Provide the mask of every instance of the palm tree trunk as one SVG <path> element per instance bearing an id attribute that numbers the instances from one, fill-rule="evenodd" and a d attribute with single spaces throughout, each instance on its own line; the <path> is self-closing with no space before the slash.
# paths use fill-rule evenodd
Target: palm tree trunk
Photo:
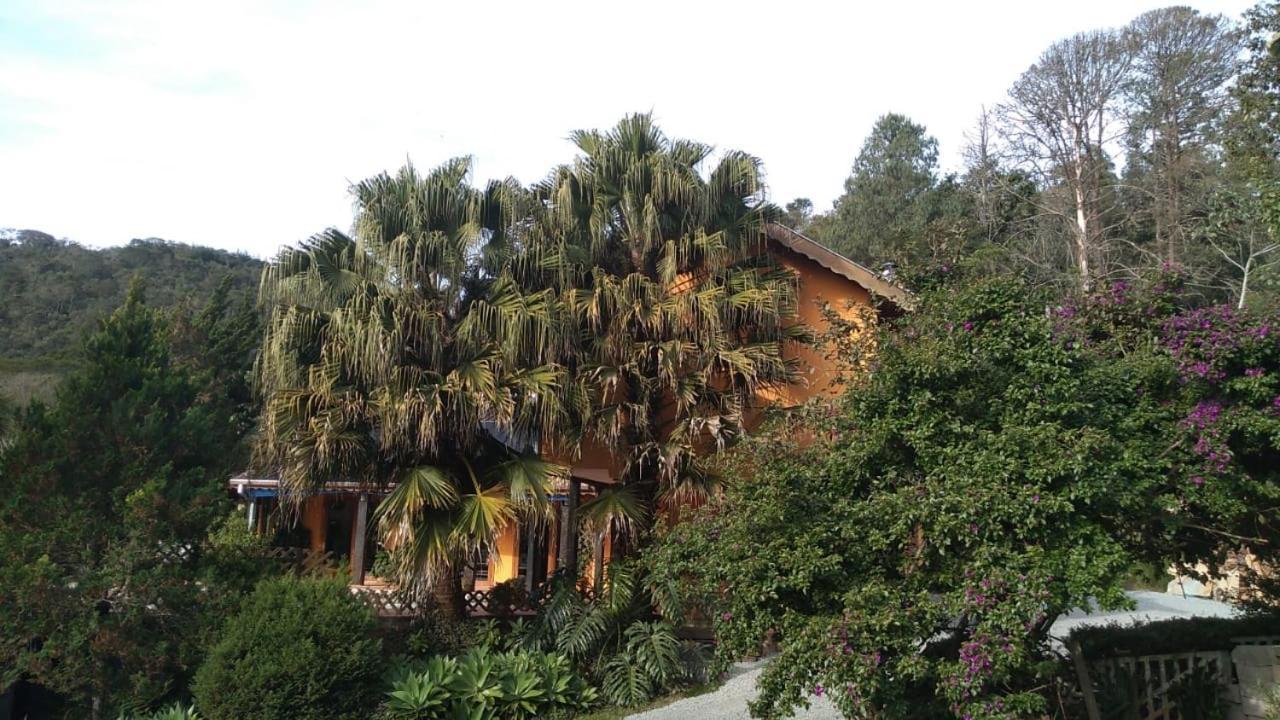
<path id="1" fill-rule="evenodd" d="M 448 618 L 458 620 L 464 619 L 462 591 L 457 573 L 457 562 L 450 561 L 446 568 L 442 569 L 441 577 L 433 584 L 431 595 L 432 599 L 442 614 Z"/>

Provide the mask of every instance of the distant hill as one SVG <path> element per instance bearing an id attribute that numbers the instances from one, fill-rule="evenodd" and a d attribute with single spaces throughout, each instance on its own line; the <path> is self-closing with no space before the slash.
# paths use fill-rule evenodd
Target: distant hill
<path id="1" fill-rule="evenodd" d="M 203 302 L 227 274 L 243 292 L 254 292 L 263 263 L 247 255 L 155 239 L 133 240 L 127 246 L 93 249 L 34 230 L 0 230 L 0 395 L 22 403 L 34 396 L 47 395 L 59 375 L 74 363 L 82 339 L 98 320 L 122 304 L 131 277 L 139 275 L 145 279 L 149 305 L 168 308 L 182 302 Z"/>

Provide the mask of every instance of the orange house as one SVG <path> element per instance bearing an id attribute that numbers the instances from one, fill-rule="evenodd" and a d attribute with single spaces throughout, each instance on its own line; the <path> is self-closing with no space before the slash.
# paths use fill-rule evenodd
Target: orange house
<path id="1" fill-rule="evenodd" d="M 501 582 L 517 581 L 531 592 L 560 567 L 574 564 L 577 553 L 573 516 L 577 503 L 616 481 L 622 464 L 604 448 L 587 446 L 570 468 L 570 480 L 550 493 L 554 520 L 537 525 L 513 524 L 504 531 L 490 554 L 472 559 L 462 577 L 468 590 L 486 590 Z M 371 573 L 376 546 L 369 528 L 369 513 L 380 497 L 351 483 L 331 483 L 320 493 L 307 498 L 300 515 L 289 528 L 271 527 L 279 518 L 279 486 L 275 480 L 240 477 L 230 479 L 228 486 L 246 501 L 250 526 L 260 531 L 276 530 L 288 544 L 344 560 L 354 587 L 379 582 Z M 912 308 L 912 296 L 889 280 L 781 224 L 768 227 L 768 251 L 778 264 L 796 274 L 798 315 L 795 319 L 820 334 L 829 327 L 826 312 L 833 312 L 847 320 L 855 320 L 870 308 L 879 313 L 896 314 Z M 834 362 L 820 348 L 788 347 L 786 357 L 797 361 L 803 381 L 760 397 L 760 410 L 769 405 L 793 407 L 811 398 L 839 393 L 839 374 Z M 591 553 L 595 565 L 587 574 L 598 579 L 610 552 L 611 543 L 598 538 Z M 748 420 L 749 430 L 758 424 L 762 411 Z"/>

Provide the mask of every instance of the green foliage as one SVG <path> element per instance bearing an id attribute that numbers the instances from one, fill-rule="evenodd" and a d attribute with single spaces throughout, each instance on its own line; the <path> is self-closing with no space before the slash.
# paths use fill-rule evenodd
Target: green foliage
<path id="1" fill-rule="evenodd" d="M 416 616 L 408 629 L 405 641 L 406 649 L 412 656 L 423 657 L 434 655 L 456 655 L 472 644 L 489 645 L 493 643 L 483 637 L 480 623 L 467 623 L 455 618 L 434 604 L 430 605 Z"/>
<path id="2" fill-rule="evenodd" d="M 524 720 L 561 712 L 587 710 L 597 702 L 598 692 L 573 671 L 567 658 L 559 654 L 528 651 L 498 652 L 483 647 L 472 649 L 456 659 L 438 655 L 396 670 L 381 715 L 389 720 L 433 720 L 447 718 L 462 718 L 480 720 Z"/>
<path id="3" fill-rule="evenodd" d="M 494 585 L 489 594 L 488 610 L 495 615 L 502 617 L 509 617 L 526 605 L 528 601 L 528 595 L 521 580 L 517 578 L 511 579 Z"/>
<path id="4" fill-rule="evenodd" d="M 1280 155 L 1280 4 L 1272 0 L 1263 0 L 1244 14 L 1244 27 L 1246 34 L 1246 59 L 1232 91 L 1237 105 L 1228 121 L 1227 146 L 1230 159 L 1249 166 L 1253 174 L 1275 176 Z"/>
<path id="5" fill-rule="evenodd" d="M 175 703 L 152 713 L 128 716 L 121 715 L 120 720 L 201 720 L 201 716 L 196 710 L 194 706 L 184 706 L 180 703 Z"/>
<path id="6" fill-rule="evenodd" d="M 610 703 L 623 706 L 638 705 L 661 693 L 695 682 L 705 681 L 709 673 L 704 651 L 695 643 L 680 643 L 671 622 L 655 616 L 655 599 L 659 594 L 649 581 L 643 565 L 622 561 L 609 564 L 608 582 L 600 597 L 593 603 L 586 602 L 570 583 L 563 581 L 557 583 L 534 622 L 513 624 L 507 633 L 498 635 L 498 647 L 529 648 L 559 653 L 575 664 L 584 674 L 599 684 L 603 698 Z M 667 617 L 680 617 L 679 613 L 673 612 Z"/>
<path id="7" fill-rule="evenodd" d="M 794 382 L 794 369 L 784 358 L 784 347 L 807 339 L 808 329 L 795 324 L 795 279 L 766 255 L 768 224 L 781 217 L 778 209 L 766 201 L 760 160 L 741 151 L 722 152 L 710 167 L 711 145 L 666 136 L 648 113 L 626 116 L 611 129 L 573 132 L 579 156 L 534 187 L 535 210 L 528 222 L 528 250 L 513 263 L 513 275 L 528 289 L 550 288 L 562 301 L 561 363 L 572 370 L 573 386 L 582 392 L 563 439 L 572 445 L 602 448 L 616 459 L 621 487 L 583 504 L 581 515 L 597 533 L 609 525 L 632 536 L 631 548 L 643 547 L 643 531 L 652 524 L 660 502 L 704 494 L 716 483 L 702 460 L 704 447 L 730 445 L 745 433 L 744 416 L 759 390 Z"/>
<path id="8" fill-rule="evenodd" d="M 1259 614 L 1235 618 L 1181 618 L 1157 621 L 1135 626 L 1111 626 L 1078 628 L 1071 633 L 1070 640 L 1079 642 L 1085 657 L 1091 660 L 1118 656 L 1164 654 L 1204 651 L 1229 651 L 1238 644 L 1234 640 L 1241 637 L 1280 636 L 1280 616 L 1272 614 Z"/>
<path id="9" fill-rule="evenodd" d="M 1045 712 L 1056 664 L 1046 647 L 1047 625 L 1060 613 L 1096 598 L 1106 608 L 1123 606 L 1123 583 L 1134 563 L 1213 558 L 1240 537 L 1258 537 L 1262 549 L 1274 543 L 1274 517 L 1255 509 L 1277 505 L 1275 376 L 1280 366 L 1274 319 L 1238 316 L 1227 308 L 1189 309 L 1169 278 L 1156 278 L 1146 290 L 1117 283 L 1079 308 L 1055 305 L 1051 297 L 1014 279 L 966 279 L 924 294 L 919 310 L 880 335 L 875 369 L 850 390 L 839 413 L 816 429 L 820 441 L 806 448 L 786 433 L 796 432 L 795 422 L 736 453 L 743 481 L 667 534 L 651 563 L 656 583 L 677 586 L 715 622 L 721 662 L 757 652 L 765 638 L 776 631 L 783 655 L 763 673 L 755 713 L 778 718 L 813 692 L 824 692 L 850 716 L 873 711 L 884 717 L 916 717 L 927 712 L 1000 718 Z"/>
<path id="10" fill-rule="evenodd" d="M 954 224 L 968 209 L 968 202 L 953 180 L 938 181 L 938 141 L 928 134 L 924 127 L 899 114 L 891 113 L 879 118 L 864 142 L 830 220 L 818 226 L 819 238 L 838 251 L 874 268 L 885 262 L 907 265 L 954 260 L 968 249 L 970 228 Z"/>
<path id="11" fill-rule="evenodd" d="M 244 344 L 215 355 L 208 344 L 186 342 L 186 337 L 219 337 L 242 320 L 223 305 L 164 314 L 145 305 L 141 284 L 134 284 L 125 303 L 85 343 L 78 370 L 65 379 L 52 406 L 33 405 L 20 415 L 0 457 L 0 554 L 0 636 L 15 641 L 0 643 L 1 683 L 22 677 L 67 697 L 72 713 L 83 713 L 96 698 L 106 712 L 145 707 L 185 694 L 185 688 L 220 617 L 261 572 L 243 566 L 243 556 L 219 549 L 216 529 L 231 511 L 223 484 L 228 474 L 244 460 L 239 419 L 254 414 L 246 396 L 231 395 L 223 378 L 243 375 L 251 358 Z M 241 340 L 255 335 L 251 315 Z"/>
<path id="12" fill-rule="evenodd" d="M 493 182 L 481 190 L 469 185 L 470 160 L 458 158 L 422 175 L 411 166 L 367 179 L 353 187 L 357 205 L 355 238 L 330 229 L 284 251 L 263 271 L 262 296 L 270 312 L 256 375 L 265 400 L 256 458 L 300 498 L 337 479 L 393 486 L 375 515 L 385 546 L 394 549 L 395 578 L 406 591 L 420 592 L 438 578 L 446 609 L 457 604 L 454 568 L 461 558 L 490 543 L 520 516 L 547 512 L 547 486 L 563 469 L 536 456 L 528 439 L 535 434 L 550 434 L 561 415 L 566 374 L 551 352 L 559 318 L 552 293 L 540 288 L 524 293 L 503 265 L 515 227 L 507 224 L 523 208 L 528 195 L 511 181 Z"/>
<path id="13" fill-rule="evenodd" d="M 365 717 L 383 669 L 379 641 L 372 638 L 375 622 L 369 609 L 339 581 L 317 581 L 287 576 L 263 581 L 244 603 L 239 613 L 226 619 L 220 637 L 195 675 L 194 692 L 198 708 L 210 720 L 236 720 L 249 717 L 311 720 Z"/>
<path id="14" fill-rule="evenodd" d="M 157 240 L 136 240 L 125 246 L 94 250 L 32 230 L 22 230 L 0 240 L 0 288 L 4 289 L 5 301 L 0 307 L 0 360 L 29 362 L 28 371 L 60 365 L 73 365 L 79 361 L 78 347 L 83 336 L 124 301 L 130 278 L 139 275 L 154 282 L 149 294 L 154 307 L 167 308 L 184 306 L 191 298 L 202 299 L 210 297 L 224 277 L 230 278 L 236 292 L 247 293 L 255 290 L 262 262 L 245 255 Z M 44 396 L 44 387 L 12 387 L 23 394 L 15 399 L 24 401 L 33 394 Z M 0 363 L 0 390 L 6 389 L 4 379 L 22 368 L 7 369 Z"/>

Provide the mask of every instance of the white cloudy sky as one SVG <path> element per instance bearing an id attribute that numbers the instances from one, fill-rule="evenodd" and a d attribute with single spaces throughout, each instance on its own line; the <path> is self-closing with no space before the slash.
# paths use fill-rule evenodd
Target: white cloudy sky
<path id="1" fill-rule="evenodd" d="M 478 179 L 512 175 L 528 183 L 573 155 L 565 137 L 571 129 L 610 126 L 626 112 L 653 110 L 666 132 L 754 153 L 764 160 L 774 201 L 807 195 L 823 210 L 837 195 L 863 137 L 878 115 L 895 110 L 925 124 L 941 141 L 944 165 L 956 166 L 964 134 L 984 103 L 991 105 L 1050 42 L 1079 30 L 1118 25 L 1163 3 L 1150 0 L 1074 0 L 1070 2 L 841 2 L 837 0 L 750 2 L 555 0 L 512 2 L 350 1 L 4 0 L 0 4 L 0 227 L 29 227 L 99 247 L 151 236 L 245 251 L 262 257 L 327 226 L 350 226 L 349 183 L 410 159 L 423 168 L 456 155 L 474 155 Z M 1239 17 L 1249 0 L 1190 0 L 1199 9 Z"/>

